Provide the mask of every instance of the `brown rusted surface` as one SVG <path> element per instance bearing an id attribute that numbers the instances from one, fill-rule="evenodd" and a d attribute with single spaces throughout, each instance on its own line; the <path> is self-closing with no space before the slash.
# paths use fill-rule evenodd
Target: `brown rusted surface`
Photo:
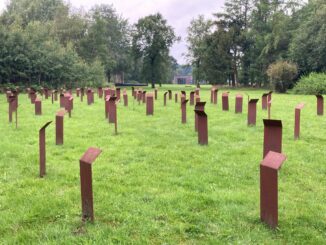
<path id="1" fill-rule="evenodd" d="M 228 111 L 229 109 L 229 94 L 228 92 L 224 92 L 222 95 L 222 110 L 224 111 Z"/>
<path id="2" fill-rule="evenodd" d="M 146 100 L 146 115 L 153 115 L 154 111 L 154 97 L 153 93 L 149 93 L 145 96 L 147 97 Z"/>
<path id="3" fill-rule="evenodd" d="M 62 145 L 64 141 L 64 119 L 65 111 L 63 110 L 61 110 L 57 112 L 56 117 L 56 145 Z"/>
<path id="4" fill-rule="evenodd" d="M 61 93 L 59 97 L 60 99 L 60 106 L 61 108 L 65 108 L 65 101 L 64 94 Z"/>
<path id="5" fill-rule="evenodd" d="M 185 91 L 181 91 L 181 95 L 183 95 L 186 99 L 186 92 Z"/>
<path id="6" fill-rule="evenodd" d="M 201 96 L 200 95 L 199 92 L 200 94 L 200 89 L 198 88 L 195 89 L 195 93 L 197 96 Z"/>
<path id="7" fill-rule="evenodd" d="M 83 221 L 90 220 L 92 223 L 94 220 L 93 197 L 92 182 L 92 165 L 93 163 L 100 154 L 102 152 L 100 149 L 91 147 L 84 154 L 80 160 L 80 177 L 81 195 L 82 215 L 82 219 Z"/>
<path id="8" fill-rule="evenodd" d="M 116 107 L 116 103 L 117 97 L 113 96 L 110 96 L 108 103 L 108 115 L 109 123 L 115 123 L 116 121 L 117 111 Z"/>
<path id="9" fill-rule="evenodd" d="M 117 101 L 120 101 L 121 95 L 121 89 L 120 88 L 116 88 L 115 94 L 116 92 Z"/>
<path id="10" fill-rule="evenodd" d="M 298 104 L 295 108 L 295 117 L 294 134 L 294 139 L 299 139 L 300 135 L 300 118 L 301 110 L 303 109 L 304 105 L 304 103 L 302 103 Z"/>
<path id="11" fill-rule="evenodd" d="M 260 215 L 261 221 L 267 224 L 270 228 L 275 229 L 278 225 L 278 172 L 282 165 L 286 159 L 285 155 L 270 150 L 260 165 Z"/>
<path id="12" fill-rule="evenodd" d="M 98 97 L 101 98 L 103 97 L 103 88 L 102 87 L 98 87 Z"/>
<path id="13" fill-rule="evenodd" d="M 131 87 L 132 97 L 134 97 L 135 100 L 135 88 L 133 86 Z"/>
<path id="14" fill-rule="evenodd" d="M 167 96 L 168 92 L 165 92 L 164 95 L 164 106 L 166 106 L 166 104 Z"/>
<path id="15" fill-rule="evenodd" d="M 128 97 L 127 93 L 123 93 L 124 106 L 128 106 Z"/>
<path id="16" fill-rule="evenodd" d="M 271 101 L 272 99 L 272 95 L 273 91 L 269 91 L 267 98 L 267 101 Z"/>
<path id="17" fill-rule="evenodd" d="M 36 91 L 32 90 L 30 90 L 29 94 L 31 102 L 31 104 L 34 104 L 35 102 L 36 97 L 37 99 L 37 95 Z"/>
<path id="18" fill-rule="evenodd" d="M 146 103 L 146 91 L 143 91 L 142 94 L 142 103 Z"/>
<path id="19" fill-rule="evenodd" d="M 42 101 L 38 98 L 36 99 L 34 105 L 35 103 L 35 115 L 42 115 Z"/>
<path id="20" fill-rule="evenodd" d="M 264 93 L 262 96 L 262 108 L 263 110 L 267 110 L 268 98 L 269 93 Z"/>
<path id="21" fill-rule="evenodd" d="M 76 88 L 76 96 L 79 97 L 80 95 L 80 88 Z"/>
<path id="22" fill-rule="evenodd" d="M 218 90 L 219 89 L 215 88 L 213 90 L 213 104 L 217 104 L 218 98 Z"/>
<path id="23" fill-rule="evenodd" d="M 195 110 L 199 111 L 203 111 L 205 110 L 205 106 L 206 102 L 197 102 L 195 106 Z M 195 114 L 195 130 L 197 133 L 198 129 L 198 117 L 196 112 Z"/>
<path id="24" fill-rule="evenodd" d="M 257 105 L 257 101 L 258 103 L 259 99 L 251 99 L 250 101 L 249 99 L 248 105 L 248 109 L 247 122 L 248 126 L 252 125 L 256 125 L 256 121 Z"/>
<path id="25" fill-rule="evenodd" d="M 90 89 L 88 89 L 87 92 L 87 104 L 90 105 L 94 103 L 94 92 Z"/>
<path id="26" fill-rule="evenodd" d="M 188 101 L 189 100 L 183 99 L 181 103 L 181 121 L 184 125 L 187 121 L 186 116 L 186 105 Z"/>
<path id="27" fill-rule="evenodd" d="M 190 104 L 191 106 L 194 105 L 195 97 L 195 93 L 196 92 L 192 91 L 190 93 Z"/>
<path id="28" fill-rule="evenodd" d="M 324 99 L 322 95 L 316 95 L 317 101 L 317 115 L 322 116 L 324 113 Z"/>
<path id="29" fill-rule="evenodd" d="M 169 98 L 169 100 L 172 100 L 172 91 L 170 90 L 168 90 Z"/>
<path id="30" fill-rule="evenodd" d="M 272 102 L 270 99 L 267 104 L 268 114 L 268 119 L 271 119 L 271 110 Z"/>
<path id="31" fill-rule="evenodd" d="M 243 101 L 243 96 L 241 94 L 237 94 L 236 96 L 235 109 L 235 113 L 242 113 Z"/>
<path id="32" fill-rule="evenodd" d="M 175 103 L 178 103 L 178 93 L 175 93 Z"/>
<path id="33" fill-rule="evenodd" d="M 12 115 L 14 111 L 15 113 L 15 110 L 17 114 L 17 107 L 18 107 L 17 100 L 17 96 L 11 95 L 10 95 L 8 100 L 9 100 L 8 106 L 9 104 L 8 111 L 9 123 L 13 122 L 12 121 Z"/>
<path id="34" fill-rule="evenodd" d="M 157 100 L 158 96 L 158 91 L 156 87 L 154 91 L 155 95 L 155 100 Z"/>
<path id="35" fill-rule="evenodd" d="M 45 131 L 48 126 L 53 122 L 51 121 L 49 122 L 47 122 L 39 131 L 39 162 L 40 166 L 39 167 L 40 173 L 40 177 L 43 177 L 46 173 L 46 142 Z"/>
<path id="36" fill-rule="evenodd" d="M 263 158 L 265 158 L 269 151 L 273 151 L 275 152 L 282 153 L 282 121 L 280 120 L 273 120 L 265 119 L 263 120 L 264 124 L 264 135 L 263 154 Z"/>
<path id="37" fill-rule="evenodd" d="M 108 118 L 109 108 L 109 103 L 110 95 L 107 95 L 105 98 L 105 118 Z"/>
<path id="38" fill-rule="evenodd" d="M 207 114 L 202 110 L 194 110 L 197 116 L 198 122 L 198 144 L 203 145 L 207 145 L 208 143 L 208 131 Z"/>

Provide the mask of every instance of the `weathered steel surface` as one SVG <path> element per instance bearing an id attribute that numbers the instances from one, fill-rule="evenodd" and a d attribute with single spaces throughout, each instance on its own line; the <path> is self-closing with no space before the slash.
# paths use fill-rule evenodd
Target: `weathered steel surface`
<path id="1" fill-rule="evenodd" d="M 116 107 L 116 103 L 117 97 L 113 96 L 110 96 L 108 103 L 108 110 L 109 114 L 108 112 L 109 123 L 116 123 L 117 111 Z"/>
<path id="2" fill-rule="evenodd" d="M 115 94 L 116 92 L 117 101 L 120 101 L 121 95 L 121 89 L 120 88 L 116 88 Z"/>
<path id="3" fill-rule="evenodd" d="M 34 104 L 35 106 L 35 115 L 42 115 L 42 101 L 38 98 L 37 97 Z"/>
<path id="4" fill-rule="evenodd" d="M 156 87 L 154 91 L 155 95 L 155 100 L 157 100 L 158 95 L 158 91 Z"/>
<path id="5" fill-rule="evenodd" d="M 324 99 L 322 95 L 316 95 L 317 101 L 317 115 L 318 115 L 322 116 L 324 113 Z"/>
<path id="6" fill-rule="evenodd" d="M 62 145 L 64 141 L 64 119 L 65 111 L 63 110 L 61 110 L 57 112 L 56 117 L 56 145 Z"/>
<path id="7" fill-rule="evenodd" d="M 303 109 L 304 105 L 304 103 L 302 103 L 298 104 L 295 108 L 295 117 L 294 134 L 294 139 L 299 139 L 300 135 L 300 118 L 301 110 Z"/>
<path id="8" fill-rule="evenodd" d="M 153 115 L 154 113 L 154 97 L 153 93 L 149 93 L 145 96 L 147 97 L 146 100 L 146 115 Z"/>
<path id="9" fill-rule="evenodd" d="M 243 96 L 241 94 L 237 94 L 236 97 L 235 109 L 235 113 L 242 113 L 243 100 Z"/>
<path id="10" fill-rule="evenodd" d="M 100 149 L 90 147 L 85 153 L 80 160 L 80 177 L 81 195 L 82 215 L 82 219 L 83 221 L 90 220 L 92 223 L 94 220 L 93 197 L 92 182 L 92 165 L 93 163 L 102 151 Z"/>
<path id="11" fill-rule="evenodd" d="M 256 119 L 257 107 L 257 103 L 259 99 L 251 99 L 250 101 L 249 99 L 248 106 L 248 111 L 247 122 L 248 126 L 252 125 L 256 125 Z"/>
<path id="12" fill-rule="evenodd" d="M 164 95 L 164 106 L 166 106 L 167 96 L 168 92 L 165 92 Z"/>
<path id="13" fill-rule="evenodd" d="M 182 101 L 181 104 L 181 121 L 184 125 L 185 124 L 187 120 L 186 117 L 186 105 L 188 101 L 189 100 L 184 99 L 180 100 Z"/>
<path id="14" fill-rule="evenodd" d="M 169 98 L 169 100 L 172 100 L 172 91 L 170 90 L 168 90 Z"/>
<path id="15" fill-rule="evenodd" d="M 263 110 L 267 110 L 268 97 L 269 93 L 264 93 L 262 96 L 262 108 Z"/>
<path id="16" fill-rule="evenodd" d="M 265 158 L 269 151 L 273 151 L 275 152 L 282 153 L 282 121 L 280 120 L 273 120 L 265 119 L 263 120 L 264 124 L 264 135 L 263 154 L 263 158 Z"/>
<path id="17" fill-rule="evenodd" d="M 195 93 L 196 92 L 192 91 L 190 93 L 190 104 L 191 106 L 194 105 L 195 97 Z"/>
<path id="18" fill-rule="evenodd" d="M 224 111 L 228 111 L 229 109 L 229 94 L 228 92 L 224 92 L 222 95 L 222 110 Z"/>
<path id="19" fill-rule="evenodd" d="M 198 122 L 198 143 L 202 145 L 207 145 L 208 143 L 208 131 L 207 118 L 207 114 L 202 110 L 195 110 L 196 116 L 197 114 Z"/>
<path id="20" fill-rule="evenodd" d="M 260 165 L 260 215 L 261 221 L 265 223 L 269 226 L 274 229 L 278 226 L 278 172 L 282 165 L 286 159 L 285 155 L 270 150 Z"/>
<path id="21" fill-rule="evenodd" d="M 98 94 L 99 98 L 102 98 L 103 96 L 103 88 L 102 87 L 98 87 Z"/>
<path id="22" fill-rule="evenodd" d="M 40 173 L 40 177 L 43 177 L 46 173 L 46 142 L 45 131 L 48 126 L 52 123 L 52 121 L 48 121 L 39 131 L 39 155 Z"/>
<path id="23" fill-rule="evenodd" d="M 205 106 L 206 102 L 197 102 L 195 106 L 195 110 L 199 111 L 203 111 L 205 110 Z M 195 114 L 195 130 L 197 133 L 198 129 L 198 117 L 196 112 Z"/>

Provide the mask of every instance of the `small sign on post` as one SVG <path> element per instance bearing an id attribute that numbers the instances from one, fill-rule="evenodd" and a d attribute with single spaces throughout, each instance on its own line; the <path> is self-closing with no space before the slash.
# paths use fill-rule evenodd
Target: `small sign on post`
<path id="1" fill-rule="evenodd" d="M 93 198 L 92 181 L 92 165 L 93 163 L 100 154 L 102 152 L 100 149 L 91 147 L 84 154 L 81 158 L 80 161 L 80 179 L 81 193 L 82 215 L 82 221 L 91 220 L 89 221 L 94 222 Z"/>
<path id="2" fill-rule="evenodd" d="M 63 110 L 61 110 L 57 112 L 56 117 L 56 145 L 63 145 L 64 139 L 64 119 L 65 111 Z"/>
<path id="3" fill-rule="evenodd" d="M 222 110 L 224 111 L 228 111 L 229 109 L 229 92 L 224 92 L 222 95 Z"/>
<path id="4" fill-rule="evenodd" d="M 196 116 L 197 114 L 198 122 L 198 143 L 201 145 L 207 145 L 208 143 L 208 132 L 207 119 L 207 115 L 204 111 L 200 110 L 195 110 Z"/>
<path id="5" fill-rule="evenodd" d="M 39 153 L 40 175 L 41 179 L 46 173 L 46 136 L 45 131 L 48 126 L 52 123 L 52 121 L 48 121 L 39 131 Z"/>
<path id="6" fill-rule="evenodd" d="M 317 115 L 322 116 L 324 113 L 324 100 L 322 95 L 316 95 L 317 101 Z"/>
<path id="7" fill-rule="evenodd" d="M 272 151 L 269 151 L 260 165 L 260 215 L 261 221 L 267 224 L 270 228 L 275 229 L 278 225 L 278 172 L 282 165 L 286 159 L 286 156 L 280 153 Z"/>
<path id="8" fill-rule="evenodd" d="M 298 104 L 295 108 L 295 117 L 294 134 L 294 140 L 299 139 L 300 135 L 300 118 L 301 110 L 303 109 L 304 105 L 304 103 L 302 103 Z"/>
<path id="9" fill-rule="evenodd" d="M 242 113 L 243 100 L 243 96 L 241 94 L 237 94 L 236 97 L 235 109 L 235 113 Z"/>
<path id="10" fill-rule="evenodd" d="M 256 125 L 256 119 L 257 107 L 257 103 L 259 99 L 250 99 L 248 103 L 248 111 L 247 122 L 248 126 L 252 125 Z"/>
<path id="11" fill-rule="evenodd" d="M 186 119 L 186 105 L 188 101 L 189 100 L 183 99 L 185 100 L 180 100 L 182 101 L 181 104 L 181 120 L 183 124 L 185 124 L 187 120 Z"/>
<path id="12" fill-rule="evenodd" d="M 275 152 L 282 153 L 282 121 L 280 120 L 273 120 L 265 119 L 263 120 L 264 124 L 264 139 L 263 154 L 263 158 L 265 158 L 269 151 L 273 151 Z"/>

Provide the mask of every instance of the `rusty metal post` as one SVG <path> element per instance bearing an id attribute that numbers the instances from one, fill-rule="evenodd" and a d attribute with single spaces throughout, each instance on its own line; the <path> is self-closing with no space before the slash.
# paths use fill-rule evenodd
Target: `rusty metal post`
<path id="1" fill-rule="evenodd" d="M 187 120 L 186 119 L 186 105 L 188 101 L 189 100 L 184 99 L 180 100 L 182 101 L 181 104 L 181 120 L 183 124 L 185 124 Z"/>
<path id="2" fill-rule="evenodd" d="M 294 139 L 299 139 L 300 135 L 300 118 L 301 110 L 303 109 L 304 105 L 304 103 L 302 103 L 298 104 L 295 108 L 295 117 L 294 134 Z"/>
<path id="3" fill-rule="evenodd" d="M 153 115 L 154 111 L 154 95 L 151 93 L 149 93 L 145 96 L 147 96 L 146 101 L 146 115 Z"/>
<path id="4" fill-rule="evenodd" d="M 263 158 L 265 158 L 269 151 L 273 151 L 275 152 L 282 153 L 282 121 L 280 120 L 273 120 L 265 119 L 263 120 L 264 124 L 264 137 L 263 154 Z"/>
<path id="5" fill-rule="evenodd" d="M 224 92 L 222 95 L 222 110 L 224 111 L 228 111 L 229 109 L 229 99 L 228 95 L 229 97 L 229 92 Z"/>
<path id="6" fill-rule="evenodd" d="M 35 100 L 37 96 L 36 91 L 31 90 L 30 93 L 31 104 L 34 104 L 35 102 Z"/>
<path id="7" fill-rule="evenodd" d="M 60 99 L 60 108 L 65 108 L 65 101 L 64 94 L 60 93 L 60 97 L 59 95 Z"/>
<path id="8" fill-rule="evenodd" d="M 83 98 L 85 94 L 85 89 L 83 88 L 81 88 L 80 93 L 81 102 L 83 102 Z"/>
<path id="9" fill-rule="evenodd" d="M 186 98 L 186 92 L 185 91 L 181 91 L 181 96 L 184 96 L 185 100 Z"/>
<path id="10" fill-rule="evenodd" d="M 65 111 L 63 110 L 61 110 L 57 112 L 56 117 L 56 145 L 62 145 L 64 141 L 64 119 Z"/>
<path id="11" fill-rule="evenodd" d="M 172 100 L 172 91 L 170 90 L 168 90 L 169 98 L 169 100 Z"/>
<path id="12" fill-rule="evenodd" d="M 322 116 L 324 113 L 324 100 L 322 95 L 316 95 L 317 101 L 317 115 Z"/>
<path id="13" fill-rule="evenodd" d="M 109 114 L 108 112 L 109 123 L 115 123 L 116 119 L 117 110 L 116 109 L 116 101 L 117 97 L 113 96 L 110 96 L 108 103 L 110 104 L 108 104 Z"/>
<path id="14" fill-rule="evenodd" d="M 213 96 L 214 87 L 212 87 L 210 91 L 210 99 L 211 105 L 213 102 L 213 98 L 214 94 Z"/>
<path id="15" fill-rule="evenodd" d="M 42 115 L 42 101 L 38 98 L 36 98 L 34 105 L 35 103 L 35 115 Z"/>
<path id="16" fill-rule="evenodd" d="M 200 96 L 199 91 L 200 93 L 200 89 L 198 88 L 195 89 L 195 94 L 198 96 Z"/>
<path id="17" fill-rule="evenodd" d="M 267 107 L 268 111 L 268 119 L 271 119 L 271 109 L 272 101 L 270 101 L 272 100 L 268 101 Z"/>
<path id="18" fill-rule="evenodd" d="M 286 159 L 285 155 L 270 150 L 260 165 L 260 215 L 261 221 L 267 224 L 270 228 L 275 229 L 278 225 L 278 172 L 282 165 Z"/>
<path id="19" fill-rule="evenodd" d="M 100 99 L 103 97 L 103 88 L 102 87 L 98 87 L 98 95 Z"/>
<path id="20" fill-rule="evenodd" d="M 271 101 L 272 99 L 272 95 L 273 91 L 269 91 L 267 98 L 267 101 Z"/>
<path id="21" fill-rule="evenodd" d="M 190 106 L 194 105 L 194 97 L 195 93 L 196 92 L 192 91 L 190 93 Z"/>
<path id="22" fill-rule="evenodd" d="M 268 99 L 268 97 L 269 93 L 264 93 L 262 96 L 262 109 L 265 110 L 267 109 Z"/>
<path id="23" fill-rule="evenodd" d="M 108 94 L 105 98 L 105 118 L 108 118 L 109 108 L 109 100 L 111 96 L 109 95 Z"/>
<path id="24" fill-rule="evenodd" d="M 241 94 L 237 94 L 236 97 L 235 109 L 235 113 L 242 113 L 243 101 L 243 96 Z"/>
<path id="25" fill-rule="evenodd" d="M 76 96 L 79 97 L 80 95 L 80 88 L 76 88 Z"/>
<path id="26" fill-rule="evenodd" d="M 146 103 L 146 91 L 143 91 L 142 94 L 142 103 Z"/>
<path id="27" fill-rule="evenodd" d="M 175 93 L 175 103 L 178 103 L 178 93 Z"/>
<path id="28" fill-rule="evenodd" d="M 195 110 L 196 116 L 197 114 L 198 122 L 198 144 L 203 145 L 207 145 L 208 143 L 208 130 L 207 119 L 207 115 L 204 111 L 200 110 Z"/>
<path id="29" fill-rule="evenodd" d="M 259 99 L 250 99 L 248 103 L 248 111 L 247 122 L 248 126 L 252 125 L 256 125 L 256 117 L 257 107 L 257 103 Z"/>
<path id="30" fill-rule="evenodd" d="M 205 106 L 206 102 L 197 102 L 195 106 L 195 111 L 204 111 L 205 110 Z M 196 112 L 195 113 L 195 132 L 199 131 L 198 130 L 198 117 Z"/>
<path id="31" fill-rule="evenodd" d="M 124 94 L 123 92 L 124 106 L 128 106 L 128 96 L 126 92 Z"/>
<path id="32" fill-rule="evenodd" d="M 166 106 L 166 102 L 167 98 L 166 99 L 168 92 L 165 92 L 164 95 L 164 106 Z"/>
<path id="33" fill-rule="evenodd" d="M 116 93 L 117 101 L 120 101 L 121 95 L 121 89 L 120 88 L 116 88 Z"/>
<path id="34" fill-rule="evenodd" d="M 91 147 L 84 154 L 81 158 L 80 161 L 80 179 L 81 193 L 82 215 L 82 221 L 90 220 L 92 223 L 94 220 L 93 200 L 92 179 L 92 165 L 95 160 L 100 154 L 102 152 L 100 149 Z"/>
<path id="35" fill-rule="evenodd" d="M 158 91 L 156 87 L 154 91 L 155 93 L 155 100 L 157 100 L 158 95 Z"/>
<path id="36" fill-rule="evenodd" d="M 213 92 L 213 104 L 217 104 L 218 98 L 218 90 L 216 87 Z"/>
<path id="37" fill-rule="evenodd" d="M 12 115 L 14 111 L 15 113 L 15 110 L 17 114 L 17 110 L 18 105 L 17 100 L 17 96 L 13 95 L 10 95 L 8 101 L 9 99 L 9 104 L 8 102 L 9 107 L 8 109 L 9 123 L 13 122 L 12 121 Z"/>
<path id="38" fill-rule="evenodd" d="M 52 123 L 52 121 L 48 121 L 39 131 L 39 153 L 40 175 L 41 179 L 46 173 L 46 142 L 45 131 L 48 126 Z"/>
<path id="39" fill-rule="evenodd" d="M 93 93 L 91 89 L 88 89 L 87 92 L 87 104 L 90 105 L 93 103 L 93 98 L 92 100 L 93 94 Z"/>

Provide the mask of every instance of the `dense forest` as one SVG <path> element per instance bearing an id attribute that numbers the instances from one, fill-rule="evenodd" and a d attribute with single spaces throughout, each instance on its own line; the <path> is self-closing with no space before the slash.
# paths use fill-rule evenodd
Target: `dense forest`
<path id="1" fill-rule="evenodd" d="M 169 83 L 180 66 L 169 52 L 171 45 L 180 39 L 162 15 L 158 13 L 141 18 L 133 25 L 117 12 L 112 5 L 96 5 L 88 11 L 74 8 L 62 0 L 10 0 L 0 16 L 0 85 L 46 86 L 55 87 L 64 85 L 70 87 L 91 85 L 95 86 L 108 82 L 134 81 L 149 83 Z M 194 18 L 188 28 L 187 42 L 188 46 L 187 59 L 192 67 L 195 82 L 205 81 L 214 84 L 224 84 L 250 86 L 266 86 L 271 80 L 281 92 L 293 86 L 293 81 L 312 72 L 326 72 L 326 0 L 311 0 L 307 2 L 300 0 L 226 0 L 223 11 L 214 14 L 214 19 L 205 19 L 203 15 Z"/>

